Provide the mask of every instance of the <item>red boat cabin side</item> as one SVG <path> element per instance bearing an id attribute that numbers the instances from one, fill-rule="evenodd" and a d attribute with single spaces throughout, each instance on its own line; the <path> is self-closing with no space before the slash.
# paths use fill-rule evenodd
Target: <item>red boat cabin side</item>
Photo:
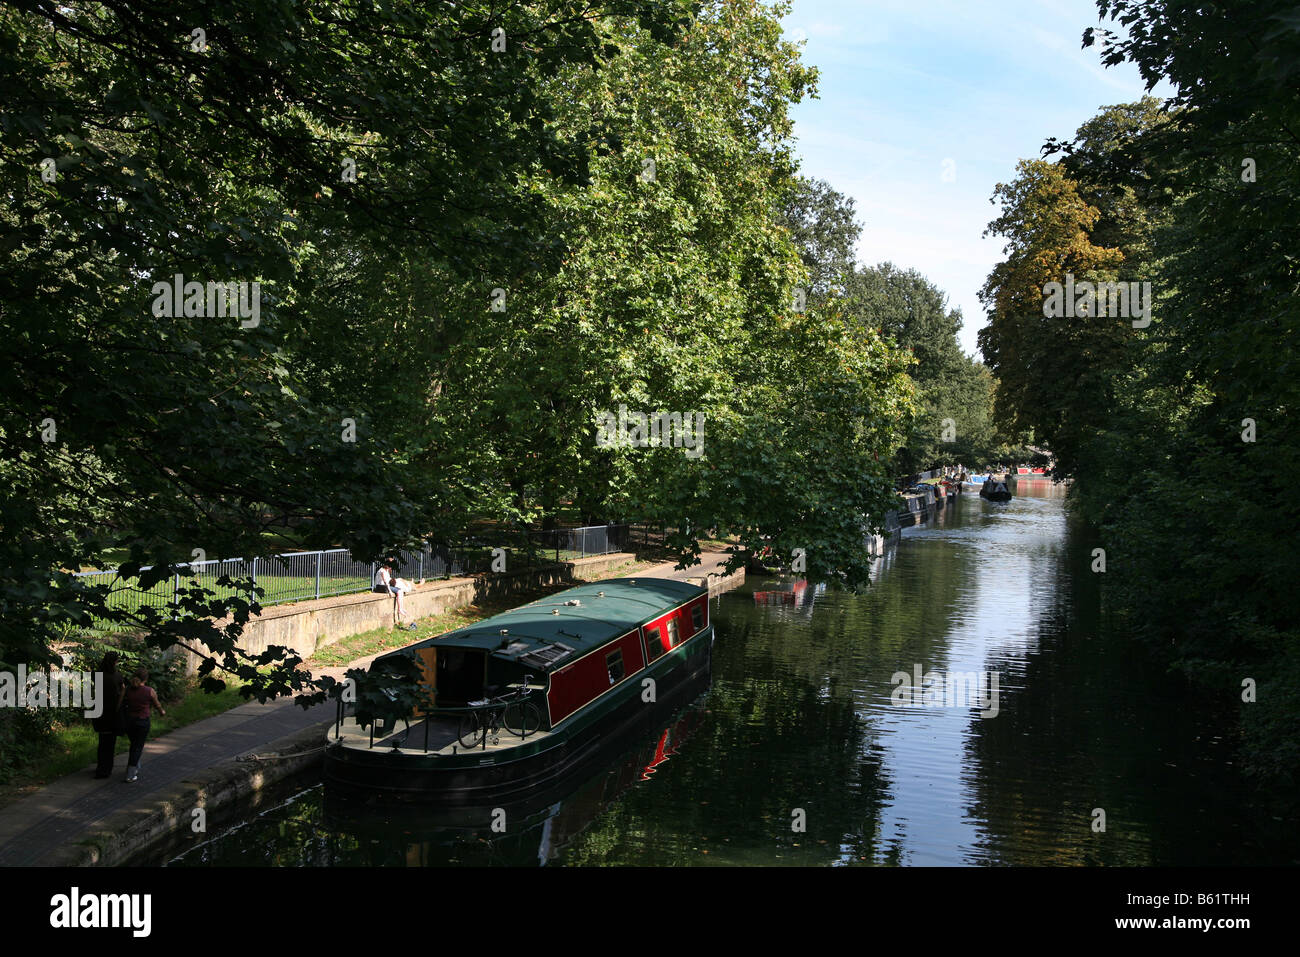
<path id="1" fill-rule="evenodd" d="M 679 646 L 708 626 L 708 597 L 707 593 L 644 624 L 639 628 L 607 643 L 551 674 L 547 701 L 551 728 L 612 689 L 635 676 L 664 653 Z"/>

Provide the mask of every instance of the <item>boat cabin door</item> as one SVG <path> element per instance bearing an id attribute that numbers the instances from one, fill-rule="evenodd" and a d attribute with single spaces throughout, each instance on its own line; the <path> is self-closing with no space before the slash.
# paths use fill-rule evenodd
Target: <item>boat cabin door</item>
<path id="1" fill-rule="evenodd" d="M 427 691 L 432 708 L 437 706 L 437 648 L 433 646 L 418 648 L 415 651 L 416 662 L 420 669 L 422 677 L 421 684 Z M 417 708 L 413 714 L 417 717 L 422 717 L 428 712 Z"/>
<path id="2" fill-rule="evenodd" d="M 435 664 L 436 687 L 441 705 L 445 707 L 459 707 L 483 697 L 486 680 L 487 656 L 482 649 L 470 648 L 442 647 L 438 651 Z"/>

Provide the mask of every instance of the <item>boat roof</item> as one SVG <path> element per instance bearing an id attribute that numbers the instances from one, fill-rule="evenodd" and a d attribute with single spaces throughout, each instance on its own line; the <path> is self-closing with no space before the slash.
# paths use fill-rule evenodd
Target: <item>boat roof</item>
<path id="1" fill-rule="evenodd" d="M 589 583 L 548 596 L 503 613 L 394 652 L 398 654 L 429 646 L 482 649 L 498 658 L 518 660 L 532 668 L 547 670 L 558 667 L 686 602 L 708 593 L 703 587 L 688 582 L 658 578 L 620 578 Z"/>

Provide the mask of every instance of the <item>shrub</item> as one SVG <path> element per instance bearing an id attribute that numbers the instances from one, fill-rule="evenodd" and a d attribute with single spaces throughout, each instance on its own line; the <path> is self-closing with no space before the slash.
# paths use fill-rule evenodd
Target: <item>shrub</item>
<path id="1" fill-rule="evenodd" d="M 67 667 L 75 670 L 92 671 L 99 667 L 104 655 L 111 650 L 120 654 L 119 671 L 126 679 L 139 667 L 143 666 L 149 673 L 148 684 L 154 688 L 160 700 L 165 702 L 177 700 L 188 692 L 191 683 L 184 673 L 184 657 L 169 650 L 161 650 L 147 645 L 142 638 L 127 634 L 102 637 L 86 637 L 65 649 Z"/>
<path id="2" fill-rule="evenodd" d="M 66 709 L 32 708 L 0 708 L 0 782 L 6 783 L 12 780 L 16 772 L 44 753 L 49 747 L 57 729 L 77 712 Z"/>

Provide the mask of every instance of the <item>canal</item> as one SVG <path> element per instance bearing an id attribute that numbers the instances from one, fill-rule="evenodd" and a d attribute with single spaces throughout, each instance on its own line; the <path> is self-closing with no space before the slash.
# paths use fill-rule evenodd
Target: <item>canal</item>
<path id="1" fill-rule="evenodd" d="M 907 529 L 878 561 L 873 589 L 860 597 L 758 578 L 713 600 L 716 631 L 711 682 L 693 702 L 664 717 L 596 774 L 569 783 L 543 806 L 497 814 L 487 807 L 448 818 L 413 808 L 358 804 L 328 793 L 317 779 L 285 783 L 268 802 L 153 862 L 171 866 L 464 865 L 1199 865 L 1300 863 L 1295 813 L 1257 801 L 1232 762 L 1231 723 L 1149 662 L 1100 615 L 1102 575 L 1090 571 L 1090 543 L 1067 516 L 1060 486 L 1022 482 L 1013 502 L 995 505 L 969 493 L 925 524 Z M 928 685 L 909 687 L 913 676 L 928 676 Z"/>

